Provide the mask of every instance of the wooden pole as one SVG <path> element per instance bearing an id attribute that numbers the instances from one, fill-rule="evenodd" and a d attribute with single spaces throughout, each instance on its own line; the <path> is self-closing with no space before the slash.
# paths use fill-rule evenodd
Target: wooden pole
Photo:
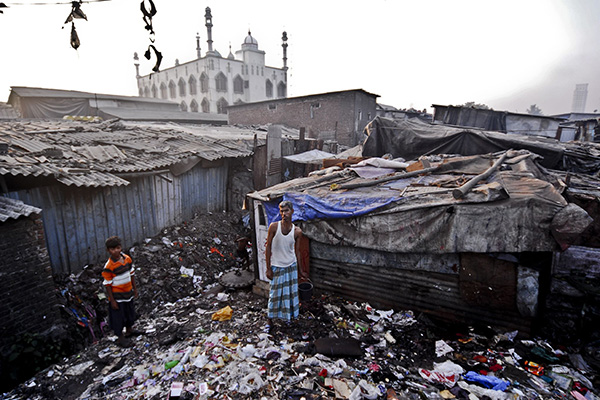
<path id="1" fill-rule="evenodd" d="M 503 163 L 507 156 L 508 150 L 489 168 L 483 173 L 474 177 L 462 186 L 453 190 L 452 194 L 455 199 L 459 199 L 472 189 L 478 182 L 488 177 Z"/>
<path id="2" fill-rule="evenodd" d="M 354 183 L 343 184 L 332 187 L 332 190 L 349 189 L 357 188 L 362 187 L 373 186 L 384 182 L 417 176 L 423 174 L 429 173 L 437 170 L 440 166 L 436 166 L 406 173 L 407 172 L 399 172 L 392 175 L 382 177 L 378 179 L 366 180 L 362 182 Z"/>

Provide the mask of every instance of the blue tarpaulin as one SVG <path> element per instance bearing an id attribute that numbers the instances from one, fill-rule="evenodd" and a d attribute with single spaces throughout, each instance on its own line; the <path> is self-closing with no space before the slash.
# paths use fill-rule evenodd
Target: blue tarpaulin
<path id="1" fill-rule="evenodd" d="M 289 201 L 293 204 L 294 210 L 292 219 L 295 221 L 299 220 L 306 221 L 317 219 L 331 219 L 346 218 L 363 215 L 401 199 L 400 193 L 396 194 L 391 191 L 389 196 L 366 196 L 365 193 L 352 192 L 350 193 L 337 193 L 325 196 L 321 196 L 317 197 L 302 193 L 286 193 L 281 200 L 285 200 Z M 281 220 L 279 213 L 279 205 L 280 201 L 264 202 L 264 205 L 269 223 Z"/>

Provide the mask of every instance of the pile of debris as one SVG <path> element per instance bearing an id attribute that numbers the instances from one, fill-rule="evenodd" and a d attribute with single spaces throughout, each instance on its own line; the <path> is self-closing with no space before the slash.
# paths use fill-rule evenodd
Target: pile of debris
<path id="1" fill-rule="evenodd" d="M 218 284 L 219 277 L 225 272 L 241 266 L 241 261 L 236 253 L 236 240 L 249 236 L 248 216 L 238 212 L 218 212 L 196 217 L 179 225 L 165 229 L 157 236 L 145 239 L 144 243 L 128 247 L 123 250 L 132 257 L 136 270 L 136 275 L 140 296 L 137 302 L 137 312 L 142 315 L 150 313 L 159 305 L 176 301 L 189 296 L 196 296 Z M 101 272 L 104 264 L 86 265 L 79 274 L 58 279 L 63 309 L 85 331 L 89 330 L 89 340 L 94 341 L 108 332 L 106 298 Z"/>
<path id="2" fill-rule="evenodd" d="M 405 310 L 379 310 L 366 303 L 351 302 L 323 293 L 302 303 L 300 319 L 291 324 L 278 322 L 270 332 L 265 332 L 267 300 L 247 288 L 233 289 L 222 286 L 219 279 L 228 271 L 241 268 L 236 252 L 236 239 L 248 234 L 242 214 L 218 214 L 203 216 L 173 228 L 130 248 L 139 282 L 140 296 L 136 306 L 141 316 L 134 327 L 143 333 L 133 338 L 131 348 L 120 348 L 105 323 L 106 307 L 100 274 L 102 265 L 89 265 L 77 276 L 68 277 L 62 292 L 67 313 L 76 319 L 82 332 L 88 332 L 90 343 L 85 350 L 45 369 L 2 397 L 8 399 L 200 399 L 216 398 L 297 399 L 424 399 L 527 399 L 556 398 L 595 399 L 600 382 L 600 344 L 594 343 L 580 349 L 551 344 L 542 338 L 531 339 L 518 332 L 502 332 L 491 328 L 452 326 L 437 323 L 424 315 Z"/>
<path id="3" fill-rule="evenodd" d="M 6 399 L 138 399 L 257 398 L 274 399 L 380 399 L 431 399 L 512 399 L 557 398 L 596 399 L 599 360 L 591 354 L 572 353 L 573 349 L 554 347 L 544 340 L 520 340 L 518 331 L 498 333 L 491 330 L 441 328 L 422 315 L 415 315 L 409 311 L 378 310 L 365 303 L 351 303 L 338 298 L 322 296 L 302 304 L 301 318 L 292 324 L 278 323 L 271 333 L 264 332 L 266 300 L 249 291 L 239 290 L 228 293 L 214 290 L 197 297 L 191 296 L 161 304 L 138 320 L 136 327 L 144 332 L 135 338 L 133 347 L 124 349 L 116 345 L 114 336 L 104 337 L 85 351 L 48 368 L 7 395 Z"/>

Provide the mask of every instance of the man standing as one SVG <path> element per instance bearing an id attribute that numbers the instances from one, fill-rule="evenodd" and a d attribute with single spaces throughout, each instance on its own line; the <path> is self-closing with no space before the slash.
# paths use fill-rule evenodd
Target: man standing
<path id="1" fill-rule="evenodd" d="M 279 206 L 281 221 L 271 223 L 269 227 L 265 252 L 266 258 L 266 277 L 271 281 L 268 305 L 268 324 L 265 331 L 270 332 L 273 318 L 289 321 L 299 316 L 298 273 L 298 259 L 300 261 L 299 240 L 302 236 L 302 231 L 292 223 L 293 207 L 291 201 L 282 201 Z"/>

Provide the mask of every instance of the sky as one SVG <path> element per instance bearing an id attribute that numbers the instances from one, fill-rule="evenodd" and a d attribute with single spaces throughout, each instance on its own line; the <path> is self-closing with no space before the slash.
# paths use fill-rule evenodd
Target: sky
<path id="1" fill-rule="evenodd" d="M 266 65 L 274 67 L 283 67 L 281 41 L 282 31 L 288 32 L 288 93 L 289 97 L 360 88 L 380 96 L 377 102 L 399 108 L 432 109 L 431 104 L 458 105 L 468 102 L 483 103 L 497 110 L 524 112 L 534 103 L 547 115 L 570 112 L 575 84 L 589 84 L 586 112 L 600 111 L 600 2 L 595 0 L 320 0 L 285 1 L 281 0 L 229 0 L 209 1 L 187 0 L 154 0 L 158 12 L 153 19 L 156 48 L 163 53 L 162 69 L 174 66 L 176 58 L 182 63 L 196 59 L 196 34 L 200 35 L 202 56 L 207 49 L 204 15 L 206 6 L 211 8 L 213 19 L 213 47 L 226 57 L 231 44 L 233 53 L 239 49 L 249 30 L 266 53 Z M 139 53 L 141 75 L 150 73 L 155 61 L 142 57 L 151 42 L 140 12 L 140 0 L 116 0 L 84 2 L 81 7 L 89 20 L 76 19 L 75 24 L 81 44 L 78 50 L 71 48 L 69 41 L 71 25 L 64 23 L 71 10 L 70 2 L 60 0 L 2 1 L 8 6 L 0 16 L 0 101 L 7 101 L 11 86 L 41 87 L 124 95 L 138 95 L 133 54 Z"/>

